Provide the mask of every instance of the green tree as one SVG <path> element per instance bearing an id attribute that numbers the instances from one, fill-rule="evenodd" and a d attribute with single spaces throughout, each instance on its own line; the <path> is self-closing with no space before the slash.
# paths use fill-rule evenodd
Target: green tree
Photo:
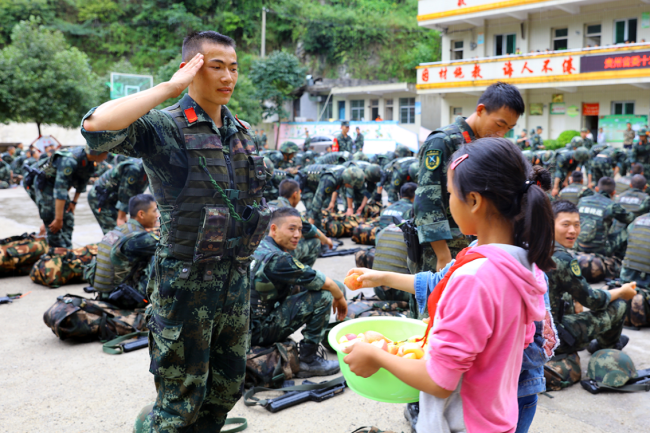
<path id="1" fill-rule="evenodd" d="M 35 122 L 41 135 L 41 124 L 54 124 L 66 127 L 76 127 L 89 108 L 98 103 L 101 85 L 97 77 L 91 70 L 87 56 L 77 49 L 69 46 L 60 32 L 46 29 L 40 23 L 40 19 L 32 18 L 28 21 L 22 21 L 15 26 L 11 35 L 11 44 L 4 48 L 0 54 L 0 121 Z"/>
<path id="2" fill-rule="evenodd" d="M 267 57 L 254 61 L 251 68 L 250 77 L 255 84 L 257 90 L 255 94 L 262 107 L 262 114 L 267 117 L 277 115 L 278 123 L 277 133 L 279 134 L 280 120 L 288 115 L 284 107 L 284 102 L 293 99 L 292 93 L 305 83 L 305 76 L 307 68 L 302 66 L 297 57 L 287 52 L 275 51 Z M 278 138 L 276 134 L 276 144 Z"/>

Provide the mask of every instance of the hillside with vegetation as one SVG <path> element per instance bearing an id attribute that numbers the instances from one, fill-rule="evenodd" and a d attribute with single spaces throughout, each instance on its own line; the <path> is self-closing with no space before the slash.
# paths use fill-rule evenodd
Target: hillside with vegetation
<path id="1" fill-rule="evenodd" d="M 180 60 L 180 42 L 185 35 L 193 31 L 211 29 L 233 37 L 238 45 L 238 55 L 241 66 L 238 87 L 231 105 L 254 123 L 259 117 L 259 101 L 254 101 L 255 84 L 246 76 L 253 62 L 259 57 L 261 44 L 262 8 L 266 7 L 266 52 L 283 51 L 294 54 L 313 77 L 415 81 L 415 65 L 440 58 L 440 39 L 437 32 L 417 27 L 417 0 L 276 0 L 272 1 L 246 0 L 0 0 L 0 44 L 4 47 L 11 43 L 12 30 L 22 20 L 36 20 L 46 29 L 61 33 L 69 45 L 86 54 L 92 71 L 97 75 L 104 99 L 108 99 L 108 89 L 105 85 L 109 72 L 152 74 L 157 83 L 168 79 L 178 67 Z"/>

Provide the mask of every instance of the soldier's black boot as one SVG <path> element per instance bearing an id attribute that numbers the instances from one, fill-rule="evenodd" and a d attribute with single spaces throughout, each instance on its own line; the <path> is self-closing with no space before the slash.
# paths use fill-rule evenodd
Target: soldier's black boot
<path id="1" fill-rule="evenodd" d="M 416 427 L 419 415 L 419 402 L 414 403 L 409 403 L 405 408 L 404 415 L 406 419 L 409 423 L 411 427 L 411 432 L 416 433 Z"/>
<path id="2" fill-rule="evenodd" d="M 340 369 L 338 361 L 329 361 L 325 359 L 326 354 L 323 349 L 320 354 L 318 349 L 321 345 L 306 343 L 302 340 L 300 343 L 299 350 L 300 370 L 297 375 L 298 378 L 304 378 L 316 376 L 326 376 L 338 373 Z"/>
<path id="3" fill-rule="evenodd" d="M 618 350 L 622 350 L 626 346 L 629 341 L 629 337 L 625 335 L 621 335 L 618 341 L 614 346 L 610 348 Z M 591 354 L 592 354 L 599 350 L 604 349 L 598 342 L 596 339 L 592 340 L 586 350 Z"/>

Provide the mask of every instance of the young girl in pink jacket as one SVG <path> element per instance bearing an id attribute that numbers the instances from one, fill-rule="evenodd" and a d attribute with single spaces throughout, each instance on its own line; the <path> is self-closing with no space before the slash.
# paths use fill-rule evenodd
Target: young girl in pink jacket
<path id="1" fill-rule="evenodd" d="M 518 417 L 517 390 L 523 350 L 532 341 L 535 329 L 533 322 L 544 319 L 545 311 L 543 296 L 546 290 L 543 272 L 552 269 L 553 215 L 549 200 L 542 189 L 550 180 L 547 171 L 537 167 L 533 170 L 518 148 L 505 138 L 483 138 L 462 147 L 452 156 L 447 172 L 451 214 L 463 234 L 478 236 L 477 246 L 460 251 L 453 266 L 432 292 L 428 301 L 430 320 L 425 339 L 428 344 L 427 355 L 422 359 L 403 359 L 368 344 L 358 343 L 349 348 L 345 361 L 357 375 L 367 378 L 383 367 L 406 383 L 421 391 L 417 432 L 514 432 Z M 349 273 L 362 274 L 358 279 L 366 288 L 383 285 L 413 293 L 416 276 L 354 268 Z"/>

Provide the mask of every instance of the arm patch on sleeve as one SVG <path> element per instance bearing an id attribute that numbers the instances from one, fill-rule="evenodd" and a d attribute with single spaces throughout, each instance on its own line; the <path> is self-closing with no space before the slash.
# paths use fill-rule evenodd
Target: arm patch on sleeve
<path id="1" fill-rule="evenodd" d="M 425 153 L 425 165 L 427 169 L 432 171 L 437 169 L 440 165 L 441 161 L 441 150 L 430 150 Z"/>

